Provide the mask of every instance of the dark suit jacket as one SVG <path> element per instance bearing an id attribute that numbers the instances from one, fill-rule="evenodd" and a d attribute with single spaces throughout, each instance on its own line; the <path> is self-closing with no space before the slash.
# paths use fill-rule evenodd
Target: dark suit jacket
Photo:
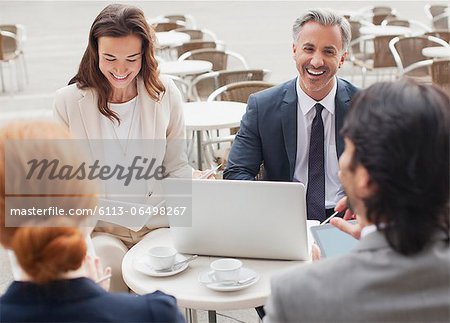
<path id="1" fill-rule="evenodd" d="M 246 114 L 242 118 L 239 132 L 232 146 L 227 167 L 224 173 L 224 179 L 247 180 L 253 180 L 258 173 L 261 163 L 264 162 L 264 180 L 279 181 L 292 181 L 294 174 L 297 150 L 297 101 L 296 78 L 277 86 L 249 96 Z M 343 124 L 343 121 L 349 107 L 352 96 L 357 92 L 357 88 L 348 82 L 338 78 L 335 102 L 336 147 L 338 159 L 344 149 L 344 141 L 339 132 Z"/>
<path id="2" fill-rule="evenodd" d="M 185 322 L 177 307 L 175 298 L 158 291 L 154 293 L 141 296 L 136 296 L 128 294 L 108 293 L 89 279 L 85 278 L 55 281 L 41 286 L 30 282 L 13 282 L 4 295 L 0 299 L 0 322 L 7 322 Z"/>

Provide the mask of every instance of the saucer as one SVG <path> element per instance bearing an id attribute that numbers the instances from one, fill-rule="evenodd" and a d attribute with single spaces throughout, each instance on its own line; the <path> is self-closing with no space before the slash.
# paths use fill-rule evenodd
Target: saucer
<path id="1" fill-rule="evenodd" d="M 251 286 L 258 282 L 259 278 L 259 274 L 256 271 L 242 266 L 238 280 L 242 280 L 249 279 L 253 277 L 255 278 L 246 283 L 242 284 L 233 284 L 217 282 L 208 275 L 209 271 L 201 273 L 198 278 L 199 282 L 203 283 L 207 288 L 217 291 L 221 291 L 225 292 L 232 291 L 237 291 Z"/>
<path id="2" fill-rule="evenodd" d="M 189 265 L 189 263 L 185 263 L 175 270 L 166 272 L 158 271 L 151 267 L 150 261 L 146 255 L 141 255 L 134 259 L 133 265 L 135 269 L 141 273 L 149 276 L 158 277 L 163 277 L 172 276 L 177 274 L 185 270 Z M 175 262 L 179 262 L 188 258 L 181 254 L 177 254 L 175 257 Z"/>

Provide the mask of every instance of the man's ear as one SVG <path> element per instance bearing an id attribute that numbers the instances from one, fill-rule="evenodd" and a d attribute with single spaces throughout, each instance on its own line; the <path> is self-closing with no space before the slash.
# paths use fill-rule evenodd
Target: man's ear
<path id="1" fill-rule="evenodd" d="M 340 60 L 339 65 L 339 69 L 345 61 L 345 60 L 348 55 L 348 51 L 345 51 L 341 57 Z"/>
<path id="2" fill-rule="evenodd" d="M 356 185 L 357 186 L 356 191 L 359 197 L 363 199 L 369 197 L 373 195 L 376 189 L 376 187 L 366 168 L 359 164 L 356 169 L 355 171 Z"/>
<path id="3" fill-rule="evenodd" d="M 296 45 L 294 42 L 292 45 L 292 55 L 295 59 L 296 49 Z"/>

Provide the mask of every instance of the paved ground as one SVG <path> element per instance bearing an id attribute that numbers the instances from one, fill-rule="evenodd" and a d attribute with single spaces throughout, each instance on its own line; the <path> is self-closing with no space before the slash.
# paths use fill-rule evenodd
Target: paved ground
<path id="1" fill-rule="evenodd" d="M 296 76 L 295 67 L 291 55 L 291 26 L 296 17 L 306 9 L 312 7 L 326 7 L 338 10 L 358 10 L 365 6 L 378 5 L 389 5 L 396 8 L 401 17 L 427 22 L 423 8 L 425 1 L 254 1 L 140 1 L 132 3 L 142 8 L 148 17 L 152 17 L 165 14 L 188 13 L 195 17 L 198 27 L 207 28 L 215 32 L 219 38 L 225 42 L 228 49 L 242 54 L 252 68 L 266 68 L 272 71 L 270 80 L 276 84 Z M 0 1 L 0 24 L 11 23 L 20 23 L 26 26 L 28 37 L 25 50 L 29 74 L 29 82 L 23 91 L 13 94 L 9 78 L 9 70 L 5 67 L 8 92 L 0 94 L 0 113 L 14 113 L 22 109 L 51 109 L 54 91 L 65 85 L 76 72 L 81 56 L 85 49 L 90 25 L 97 14 L 109 2 L 93 1 Z M 258 320 L 253 309 L 220 313 L 218 322 L 254 322 Z M 4 251 L 0 249 L 0 294 L 6 288 L 11 280 L 9 265 Z M 345 65 L 340 74 L 350 79 L 351 67 Z M 206 322 L 206 312 L 199 312 L 199 322 Z M 358 76 L 354 82 L 360 82 Z M 231 319 L 221 315 L 231 316 Z"/>

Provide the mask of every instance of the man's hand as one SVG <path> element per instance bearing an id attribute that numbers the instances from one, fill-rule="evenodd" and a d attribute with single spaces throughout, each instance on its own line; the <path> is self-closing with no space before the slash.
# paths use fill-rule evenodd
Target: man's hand
<path id="1" fill-rule="evenodd" d="M 351 235 L 355 238 L 359 240 L 360 239 L 361 229 L 362 229 L 359 223 L 353 224 L 344 219 L 335 217 L 336 218 L 331 219 L 329 222 L 340 230 L 346 233 Z"/>
<path id="2" fill-rule="evenodd" d="M 347 195 L 336 203 L 335 211 L 343 212 L 345 209 L 345 213 L 342 219 L 337 217 L 330 220 L 330 223 L 342 231 L 353 236 L 355 238 L 359 240 L 362 228 L 359 221 L 355 224 L 348 223 L 348 220 L 356 219 L 357 217 L 356 213 L 353 212 L 348 206 Z"/>
<path id="3" fill-rule="evenodd" d="M 341 212 L 345 211 L 343 218 L 345 220 L 349 220 L 356 219 L 356 214 L 348 207 L 348 203 L 347 196 L 345 196 L 340 200 L 338 201 L 334 209 L 336 211 Z"/>

